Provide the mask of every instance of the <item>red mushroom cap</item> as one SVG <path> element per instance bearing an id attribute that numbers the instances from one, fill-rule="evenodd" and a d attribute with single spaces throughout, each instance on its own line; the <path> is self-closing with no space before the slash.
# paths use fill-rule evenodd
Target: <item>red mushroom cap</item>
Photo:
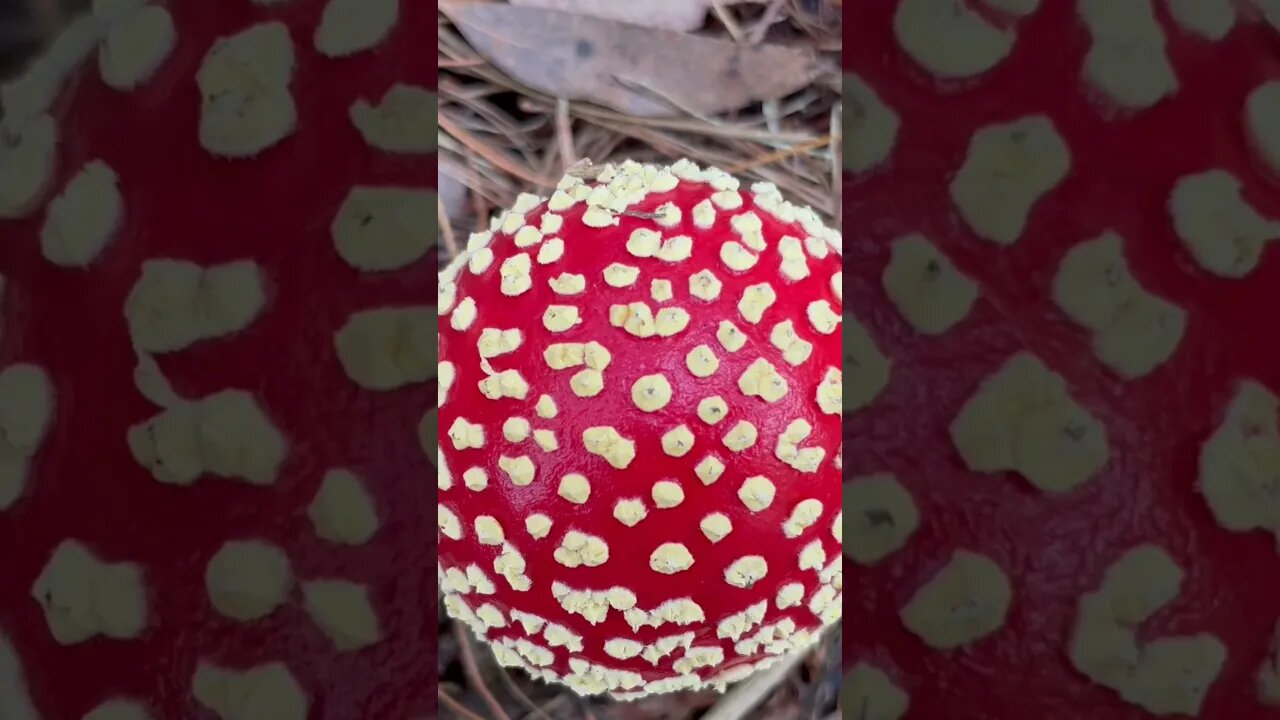
<path id="1" fill-rule="evenodd" d="M 416 718 L 432 711 L 435 595 L 430 569 L 435 540 L 421 478 L 431 467 L 415 431 L 430 398 L 435 361 L 430 291 L 438 269 L 431 254 L 434 132 L 433 71 L 428 54 L 434 19 L 423 2 L 312 0 L 207 3 L 98 0 L 20 77 L 0 90 L 5 112 L 0 124 L 0 308 L 0 716 L 7 720 Z M 417 307 L 422 368 L 397 387 L 369 387 L 346 363 L 380 351 L 340 332 L 361 313 Z M 378 232 L 361 244 L 350 237 L 356 214 Z"/>
<path id="2" fill-rule="evenodd" d="M 841 264 L 839 238 L 811 210 L 790 205 L 769 183 L 744 187 L 726 172 L 682 160 L 667 168 L 629 162 L 592 168 L 591 179 L 567 175 L 549 199 L 523 195 L 442 272 L 440 284 L 440 570 L 446 609 L 491 644 L 500 662 L 588 694 L 608 692 L 622 698 L 726 684 L 807 646 L 840 617 Z"/>

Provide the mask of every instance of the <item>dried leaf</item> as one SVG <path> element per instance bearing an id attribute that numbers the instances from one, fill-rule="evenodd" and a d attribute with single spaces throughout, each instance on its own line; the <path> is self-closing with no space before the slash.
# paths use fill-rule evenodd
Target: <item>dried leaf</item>
<path id="1" fill-rule="evenodd" d="M 628 2 L 620 0 L 511 0 L 510 4 L 557 10 L 651 27 L 683 32 L 695 30 L 702 26 L 707 12 L 712 6 L 711 0 L 645 0 L 637 2 Z M 726 0 L 726 5 L 744 0 Z"/>
<path id="2" fill-rule="evenodd" d="M 439 6 L 476 50 L 516 80 L 555 97 L 595 102 L 632 115 L 650 117 L 677 116 L 683 111 L 710 115 L 738 109 L 752 102 L 777 99 L 803 88 L 817 76 L 819 64 L 811 50 L 772 45 L 742 46 L 731 42 L 541 8 L 487 3 L 445 2 Z"/>

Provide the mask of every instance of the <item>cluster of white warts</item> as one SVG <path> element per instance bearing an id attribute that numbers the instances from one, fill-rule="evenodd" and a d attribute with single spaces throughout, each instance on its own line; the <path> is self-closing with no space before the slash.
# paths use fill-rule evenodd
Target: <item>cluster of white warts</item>
<path id="1" fill-rule="evenodd" d="M 272 486 L 289 450 L 287 440 L 250 392 L 231 388 L 194 400 L 177 396 L 153 357 L 242 331 L 266 311 L 265 272 L 251 259 L 206 266 L 170 258 L 146 260 L 123 310 L 138 362 L 134 380 L 139 391 L 163 411 L 127 431 L 127 442 L 134 458 L 160 482 L 188 486 L 205 474 L 234 479 L 256 486 Z M 169 11 L 141 0 L 96 0 L 92 13 L 76 19 L 24 76 L 1 89 L 6 112 L 2 130 L 10 142 L 0 152 L 0 217 L 22 217 L 35 211 L 53 178 L 58 143 L 57 125 L 47 113 L 68 79 L 96 49 L 102 81 L 123 93 L 147 83 L 179 41 Z M 208 562 L 204 579 L 210 604 L 223 617 L 247 624 L 271 614 L 300 586 L 306 612 L 339 652 L 361 651 L 383 639 L 380 623 L 366 585 L 332 578 L 295 579 L 286 551 L 262 540 L 249 538 L 226 541 Z M 250 157 L 282 139 L 296 123 L 286 85 L 293 74 L 293 40 L 284 24 L 269 21 L 217 41 L 199 71 L 201 89 L 240 105 L 236 108 L 205 104 L 198 140 L 209 152 L 226 157 Z M 103 561 L 86 543 L 70 538 L 58 544 L 31 590 L 56 641 L 64 646 L 99 638 L 137 640 L 150 624 L 146 571 L 139 563 Z M 355 187 L 332 224 L 335 252 L 355 268 L 369 272 L 403 267 L 425 256 L 429 241 L 420 233 L 434 200 L 429 190 Z M 40 241 L 45 260 L 64 267 L 88 267 L 106 251 L 123 221 L 125 205 L 114 170 L 98 160 L 87 163 L 49 203 Z M 0 371 L 0 512 L 23 499 L 32 460 L 55 418 L 56 384 L 38 364 L 17 364 Z M 223 719 L 304 720 L 311 701 L 284 661 L 230 669 L 202 659 L 191 678 L 193 698 Z M 434 333 L 435 312 L 427 307 L 358 312 L 335 337 L 335 351 L 353 382 L 374 391 L 429 379 L 428 357 L 380 358 L 388 352 L 366 318 L 394 315 L 397 332 Z M 428 153 L 435 142 L 419 128 L 433 124 L 434 104 L 427 90 L 397 84 L 376 108 L 363 99 L 352 104 L 351 120 L 371 147 L 395 153 Z M 307 512 L 317 537 L 335 545 L 354 546 L 369 543 L 380 527 L 379 513 L 361 478 L 343 468 L 328 470 Z M 386 38 L 398 18 L 398 0 L 329 0 L 313 42 L 322 54 L 339 58 L 371 48 Z M 20 656 L 0 632 L 0 715 L 26 720 L 40 717 L 25 692 Z M 146 720 L 152 716 L 146 700 L 115 696 L 86 713 L 85 720 Z"/>
<path id="2" fill-rule="evenodd" d="M 1176 596 L 1184 573 L 1161 548 L 1140 544 L 1115 562 L 1098 590 L 1082 598 L 1069 654 L 1079 672 L 1151 712 L 1195 714 L 1225 661 L 1226 648 L 1209 634 L 1159 638 L 1140 647 L 1134 639 L 1138 625 Z M 1094 478 L 1110 460 L 1106 428 L 1070 396 L 1065 380 L 1030 353 L 1016 353 L 984 380 L 951 425 L 952 440 L 968 468 L 980 472 L 1014 471 L 1045 493 L 1067 492 Z M 1079 243 L 1060 260 L 1052 297 L 1061 312 L 1088 332 L 1096 358 L 1124 380 L 1146 377 L 1174 355 L 1186 330 L 1187 311 L 1143 287 L 1129 271 L 1121 235 L 1102 228 L 1095 238 Z M 1036 202 L 1066 179 L 1072 163 L 1068 145 L 1047 115 L 1033 115 L 978 129 L 949 190 L 959 216 L 978 237 L 1004 247 L 1018 242 Z M 1202 448 L 1200 489 L 1221 527 L 1236 532 L 1263 530 L 1280 535 L 1280 498 L 1274 486 L 1280 448 L 1275 395 L 1254 381 L 1242 381 L 1220 425 Z M 1092 41 L 1082 72 L 1091 92 L 1104 102 L 1135 113 L 1177 93 L 1179 86 L 1151 0 L 1078 0 L 1078 14 Z M 1280 236 L 1280 222 L 1262 216 L 1244 200 L 1241 181 L 1224 169 L 1212 168 L 1182 177 L 1169 194 L 1167 205 L 1173 231 L 1203 271 L 1224 278 L 1244 278 L 1258 266 L 1265 247 Z M 893 23 L 899 45 L 917 64 L 942 81 L 978 76 L 997 65 L 1014 50 L 1017 20 L 1038 10 L 1039 0 L 981 0 L 1014 20 L 1002 28 L 955 0 L 899 0 Z M 974 642 L 1000 628 L 1014 591 L 1003 571 L 989 558 L 960 549 L 900 612 L 904 624 L 932 647 L 951 648 Z M 909 326 L 926 335 L 941 335 L 965 319 L 979 294 L 979 287 L 920 233 L 897 239 L 882 277 L 885 292 Z M 856 477 L 844 490 L 852 537 L 845 550 L 856 563 L 871 565 L 902 548 L 919 526 L 919 514 L 907 489 L 889 474 Z M 844 91 L 861 110 L 847 130 L 846 169 L 862 173 L 888 160 L 900 129 L 897 113 L 860 77 L 849 74 Z M 855 362 L 844 404 L 854 412 L 869 406 L 890 383 L 891 364 L 864 327 L 850 314 L 845 319 L 845 351 Z M 1280 174 L 1280 80 L 1257 86 L 1245 103 L 1243 122 L 1252 150 L 1269 169 Z M 845 704 L 886 719 L 902 717 L 910 699 L 883 671 L 861 662 L 849 675 Z M 1169 16 L 1184 31 L 1211 43 L 1224 39 L 1236 22 L 1236 7 L 1227 0 L 1168 0 Z M 1257 676 L 1261 702 L 1280 705 L 1280 636 L 1274 653 Z"/>
<path id="3" fill-rule="evenodd" d="M 564 625 L 512 607 L 506 614 L 497 604 L 463 597 L 496 594 L 495 581 L 478 564 L 439 568 L 446 609 L 480 635 L 519 624 L 525 636 L 491 639 L 499 661 L 586 693 L 609 692 L 619 699 L 707 686 L 721 688 L 815 642 L 819 631 L 840 618 L 841 558 L 828 558 L 821 539 L 807 540 L 797 555 L 798 569 L 818 576 L 811 592 L 799 581 L 785 584 L 772 595 L 724 618 L 709 619 L 693 598 L 676 598 L 650 609 L 639 608 L 635 594 L 625 586 L 590 591 L 555 580 L 548 588 L 565 612 L 597 625 L 616 610 L 632 628 L 715 623 L 715 644 L 695 645 L 695 631 L 680 632 L 647 642 L 625 637 L 607 638 L 599 649 Z M 687 270 L 687 293 L 694 303 L 717 301 L 725 286 L 719 277 L 748 270 L 770 257 L 757 213 L 745 210 L 736 178 L 683 160 L 663 169 L 631 162 L 602 168 L 595 185 L 567 175 L 548 200 L 538 228 L 525 223 L 525 214 L 543 205 L 543 198 L 525 194 L 485 232 L 472 235 L 466 251 L 441 273 L 439 312 L 456 332 L 470 330 L 480 317 L 474 298 L 459 298 L 456 281 L 463 272 L 482 274 L 492 266 L 494 233 L 508 234 L 518 251 L 500 266 L 501 292 L 515 298 L 533 287 L 535 266 L 548 266 L 547 286 L 567 301 L 546 307 L 541 323 L 551 337 L 580 323 L 580 307 L 570 302 L 590 286 L 586 276 L 555 272 L 554 264 L 571 251 L 558 236 L 567 220 L 560 213 L 583 202 L 580 220 L 588 229 L 617 225 L 617 214 L 651 193 L 668 192 L 683 183 L 707 183 L 713 192 L 691 209 L 665 203 L 654 212 L 659 227 L 673 227 L 689 211 L 697 228 L 708 229 L 727 211 L 735 238 L 722 241 L 718 254 L 722 267 Z M 807 238 L 784 237 L 775 249 L 778 274 L 785 283 L 810 277 L 807 257 L 824 258 L 840 251 L 839 238 L 808 209 L 787 204 L 769 183 L 752 185 L 755 206 L 785 222 L 800 222 Z M 486 376 L 478 389 L 489 399 L 511 398 L 532 403 L 536 423 L 553 420 L 561 410 L 549 394 L 536 396 L 517 370 L 495 371 L 487 362 L 531 343 L 519 330 L 484 326 L 477 343 Z M 679 336 L 700 311 L 670 304 L 682 288 L 664 277 L 648 285 L 657 311 L 644 301 L 610 306 L 609 324 L 634 338 Z M 512 531 L 487 514 L 471 518 L 469 529 L 445 500 L 438 508 L 441 536 L 457 542 L 473 531 L 475 542 L 500 549 L 492 568 L 518 593 L 535 588 Z M 551 370 L 575 371 L 568 388 L 579 399 L 600 394 L 613 356 L 603 342 L 582 343 L 547 342 L 541 357 Z M 515 415 L 490 429 L 459 416 L 440 438 L 458 451 L 481 448 L 500 438 L 514 445 L 532 438 L 544 453 L 580 439 L 563 438 Z M 801 334 L 833 335 L 841 321 L 841 312 L 822 299 L 808 304 L 803 332 L 792 319 L 773 319 L 769 340 L 787 364 L 798 367 L 809 360 L 813 347 Z M 624 249 L 636 259 L 657 259 L 676 272 L 691 256 L 694 239 L 643 228 L 631 232 Z M 610 498 L 613 517 L 624 527 L 635 527 L 654 510 L 672 509 L 685 501 L 684 489 L 674 480 L 655 481 L 649 497 Z M 797 417 L 776 439 L 775 457 L 802 473 L 815 473 L 827 459 L 823 447 L 801 447 L 814 430 L 808 421 Z M 732 319 L 723 319 L 717 329 L 718 348 L 699 344 L 684 357 L 687 372 L 700 379 L 716 375 L 721 353 L 741 352 L 747 337 Z M 777 366 L 760 356 L 736 380 L 740 394 L 773 404 L 795 390 Z M 564 568 L 599 567 L 610 560 L 606 539 L 567 529 L 553 555 Z M 777 532 L 794 540 L 819 525 L 838 542 L 843 532 L 839 509 L 832 515 L 816 498 L 798 502 Z M 624 471 L 636 456 L 635 443 L 608 425 L 585 429 L 580 447 Z M 639 377 L 626 392 L 641 413 L 659 413 L 673 400 L 672 382 L 661 372 Z M 740 322 L 761 325 L 777 296 L 770 282 L 746 286 L 736 302 Z M 650 571 L 671 576 L 690 570 L 697 558 L 684 543 L 658 543 L 648 558 Z M 825 415 L 841 415 L 841 369 L 831 366 L 807 395 Z M 745 554 L 724 569 L 724 583 L 750 589 L 771 571 L 762 556 Z M 772 506 L 776 488 L 768 478 L 758 474 L 744 480 L 736 495 L 747 510 L 755 514 Z M 667 678 L 646 681 L 641 674 L 586 659 L 601 654 L 620 661 L 640 657 L 655 666 L 675 652 Z M 497 466 L 514 486 L 533 484 L 538 470 L 530 455 L 500 456 Z M 759 442 L 758 428 L 744 419 L 725 429 L 721 442 L 728 453 L 743 452 Z M 679 425 L 662 434 L 662 451 L 677 459 L 694 453 L 694 437 L 688 425 Z M 592 496 L 591 482 L 579 472 L 560 477 L 557 494 L 568 503 L 586 504 Z M 635 288 L 642 274 L 637 266 L 614 261 L 599 278 L 610 288 Z M 692 471 L 705 486 L 717 482 L 726 466 L 714 449 L 698 456 Z M 711 512 L 698 525 L 708 542 L 720 543 L 734 530 L 727 513 Z M 709 427 L 722 423 L 730 411 L 723 395 L 701 398 L 696 416 Z M 527 515 L 524 530 L 535 541 L 549 537 L 554 520 L 543 513 Z M 458 369 L 446 358 L 439 367 L 439 405 L 448 403 Z M 806 605 L 814 619 L 811 626 L 787 616 L 767 623 L 771 603 L 779 612 Z M 471 467 L 460 474 L 467 490 L 482 491 L 490 481 L 483 468 Z M 453 490 L 456 482 L 441 450 L 438 481 L 441 492 Z M 568 675 L 552 669 L 559 646 L 570 651 Z M 730 660 L 719 641 L 728 639 L 744 661 L 716 672 Z M 841 274 L 837 269 L 827 281 L 836 298 L 841 297 Z"/>

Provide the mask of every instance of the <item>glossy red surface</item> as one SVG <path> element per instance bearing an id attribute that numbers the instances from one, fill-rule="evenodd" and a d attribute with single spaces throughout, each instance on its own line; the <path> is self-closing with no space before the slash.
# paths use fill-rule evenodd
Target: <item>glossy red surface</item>
<path id="1" fill-rule="evenodd" d="M 128 223 L 95 264 L 85 271 L 61 269 L 42 260 L 37 239 L 42 215 L 0 225 L 0 273 L 8 278 L 0 366 L 24 360 L 46 366 L 58 393 L 56 419 L 35 464 L 28 494 L 0 518 L 0 623 L 22 656 L 34 701 L 48 720 L 76 719 L 109 695 L 126 694 L 151 702 L 157 718 L 213 719 L 190 696 L 191 675 L 199 658 L 234 667 L 276 660 L 286 661 L 312 699 L 310 720 L 409 719 L 431 714 L 435 672 L 435 535 L 428 487 L 431 466 L 418 444 L 416 424 L 433 399 L 430 384 L 382 394 L 360 390 L 345 377 L 333 351 L 331 335 L 352 311 L 383 304 L 432 304 L 436 266 L 430 257 L 394 274 L 359 275 L 333 252 L 328 222 L 354 182 L 434 186 L 434 157 L 393 156 L 369 150 L 347 118 L 347 107 L 360 96 L 375 100 L 395 81 L 435 87 L 429 4 L 403 1 L 399 23 L 385 45 L 346 60 L 325 59 L 311 48 L 324 0 L 295 0 L 269 10 L 249 2 L 170 2 L 180 38 L 175 52 L 148 86 L 127 96 L 105 88 L 91 62 L 57 108 L 63 135 L 56 188 L 88 159 L 103 158 L 120 176 Z M 198 396 L 232 386 L 251 390 L 292 442 L 276 486 L 266 489 L 209 477 L 188 488 L 160 484 L 133 461 L 125 444 L 125 429 L 158 412 L 132 386 L 134 360 L 122 314 L 123 303 L 145 258 L 174 257 L 208 264 L 251 256 L 262 265 L 269 283 L 269 306 L 247 331 L 157 358 L 180 395 Z M 296 133 L 250 162 L 216 160 L 199 147 L 196 134 L 199 98 L 193 75 L 214 39 L 271 18 L 288 22 L 298 55 L 294 87 L 301 119 Z M 287 604 L 262 621 L 242 626 L 213 614 L 203 588 L 204 565 L 224 539 L 262 537 L 286 549 L 298 578 L 339 577 L 369 583 L 385 639 L 364 651 L 340 655 L 304 614 L 297 590 Z M 138 642 L 97 639 L 69 647 L 57 646 L 28 590 L 55 546 L 65 538 L 79 538 L 106 560 L 133 560 L 146 566 L 151 606 L 150 626 Z M 341 548 L 316 539 L 305 512 L 327 468 L 345 466 L 364 476 L 384 524 L 368 546 Z"/>
<path id="2" fill-rule="evenodd" d="M 653 665 L 641 658 L 619 661 L 602 652 L 605 639 L 622 637 L 648 644 L 661 637 L 696 631 L 694 646 L 722 646 L 727 664 L 698 671 L 704 678 L 752 659 L 736 655 L 732 642 L 716 638 L 716 622 L 765 598 L 771 602 L 766 624 L 790 616 L 799 627 L 814 629 L 819 620 L 804 606 L 780 612 L 771 604 L 780 586 L 802 580 L 806 602 L 818 587 L 815 570 L 798 570 L 800 547 L 819 539 L 832 562 L 840 548 L 830 531 L 840 503 L 838 473 L 832 463 L 839 446 L 839 417 L 821 413 L 814 392 L 826 369 L 840 365 L 840 334 L 819 335 L 805 318 L 805 305 L 820 298 L 840 310 L 829 280 L 841 267 L 834 251 L 822 260 L 809 259 L 810 277 L 785 286 L 778 274 L 777 240 L 784 234 L 805 237 L 798 225 L 789 229 L 761 210 L 770 249 L 753 268 L 735 276 L 718 258 L 721 241 L 738 237 L 730 228 L 730 217 L 754 207 L 744 184 L 745 205 L 735 212 L 717 208 L 715 224 L 706 231 L 693 226 L 692 208 L 712 192 L 707 184 L 681 184 L 675 191 L 651 194 L 631 209 L 649 212 L 671 200 L 684 211 L 678 228 L 662 228 L 649 220 L 622 216 L 617 226 L 595 231 L 581 224 L 584 202 L 564 211 L 565 258 L 549 265 L 533 264 L 533 288 L 513 299 L 500 293 L 500 263 L 519 251 L 508 235 L 494 239 L 495 262 L 479 276 L 462 269 L 457 298 L 474 297 L 479 316 L 465 333 L 453 329 L 447 316 L 440 324 L 441 358 L 457 365 L 459 374 L 440 412 L 441 437 L 454 484 L 439 500 L 461 519 L 465 535 L 458 542 L 442 536 L 439 560 L 447 568 L 476 563 L 494 580 L 498 594 L 464 596 L 473 609 L 489 601 L 505 612 L 514 607 L 563 625 L 584 638 L 583 653 L 557 648 L 553 672 L 567 674 L 570 654 L 611 668 L 638 672 L 648 681 L 669 676 L 680 650 Z M 550 590 L 555 580 L 575 589 L 604 590 L 618 585 L 634 591 L 640 609 L 651 610 L 669 599 L 690 597 L 702 607 L 708 622 L 681 627 L 670 623 L 633 631 L 616 610 L 597 626 L 562 609 Z M 517 369 L 531 386 L 528 401 L 484 399 L 476 385 L 483 377 L 476 343 L 483 327 L 521 328 L 525 340 L 517 351 L 491 359 L 494 370 Z M 548 343 L 594 341 L 612 353 L 600 395 L 579 399 L 569 387 L 576 370 L 551 371 L 542 356 Z M 687 330 L 670 337 L 636 338 L 609 323 L 609 306 L 643 301 L 653 308 L 683 307 L 693 316 Z M 473 522 L 478 515 L 494 516 L 526 561 L 532 589 L 518 594 L 491 567 L 501 548 L 477 544 Z M 823 447 L 827 456 L 817 473 L 803 475 L 774 457 L 776 438 L 788 423 L 803 417 L 815 428 L 802 447 Z M 660 230 L 665 238 L 685 233 L 693 238 L 693 257 L 678 263 L 632 257 L 624 247 L 632 231 L 641 227 Z M 790 391 L 775 404 L 741 394 L 736 380 L 757 357 L 769 359 L 788 379 Z M 565 532 L 572 529 L 602 538 L 609 546 L 609 561 L 598 567 L 567 568 L 552 557 Z M 619 471 L 583 447 L 583 430 L 608 425 L 636 443 L 635 460 Z M 796 369 L 786 364 L 767 338 L 774 323 L 791 318 L 799 335 L 815 345 L 811 358 Z M 655 413 L 642 413 L 631 401 L 631 386 L 640 376 L 661 372 L 674 390 L 670 404 Z M 560 450 L 544 454 L 530 440 L 516 445 L 503 439 L 502 422 L 515 414 L 556 432 Z M 757 326 L 744 321 L 736 307 L 745 286 L 770 281 L 779 297 Z M 649 554 L 665 542 L 682 542 L 695 558 L 692 568 L 670 576 L 650 569 Z M 769 575 L 748 590 L 727 585 L 723 573 L 728 564 L 745 555 L 764 556 Z M 744 479 L 755 474 L 771 478 L 778 491 L 770 507 L 751 513 L 736 495 Z M 797 503 L 811 497 L 823 503 L 823 516 L 797 539 L 787 540 L 780 527 Z M 456 451 L 444 435 L 459 416 L 485 427 L 485 448 Z M 497 469 L 499 455 L 526 455 L 538 466 L 533 484 L 517 488 Z M 563 333 L 549 333 L 541 323 L 547 304 L 578 305 L 584 322 Z M 685 366 L 685 354 L 702 343 L 711 347 L 722 363 L 712 377 L 697 379 Z M 588 476 L 592 493 L 587 503 L 577 506 L 556 495 L 560 477 L 573 471 Z M 723 446 L 721 437 L 740 419 L 756 425 L 760 437 L 754 446 L 736 455 Z M 708 268 L 725 284 L 718 299 L 709 303 L 690 296 L 687 277 Z M 695 436 L 692 452 L 681 458 L 670 457 L 662 450 L 661 435 L 684 423 Z M 680 483 L 686 495 L 681 506 L 657 509 L 651 497 L 653 483 L 666 478 Z M 615 261 L 641 268 L 639 280 L 631 287 L 611 288 L 602 281 L 603 268 Z M 642 498 L 649 515 L 633 528 L 613 518 L 614 503 L 621 498 Z M 700 519 L 714 511 L 729 515 L 734 531 L 714 545 L 699 530 Z M 727 418 L 712 428 L 697 418 L 697 402 L 720 394 L 729 406 Z M 737 353 L 726 352 L 714 336 L 720 320 L 731 319 L 749 339 Z M 587 292 L 574 296 L 554 295 L 547 280 L 564 272 L 585 275 Z M 711 452 L 728 467 L 712 485 L 703 485 L 692 469 Z M 555 519 L 550 536 L 536 541 L 525 531 L 524 518 L 537 511 Z M 477 493 L 464 486 L 461 473 L 473 465 L 488 470 L 489 487 Z M 560 413 L 554 420 L 538 419 L 532 406 L 542 392 L 553 396 Z M 658 304 L 650 296 L 651 279 L 670 278 L 675 300 Z M 518 623 L 490 634 L 490 638 L 525 636 Z M 544 210 L 538 208 L 525 219 L 536 227 Z"/>
<path id="3" fill-rule="evenodd" d="M 1260 82 L 1280 76 L 1280 35 L 1268 26 L 1241 24 L 1219 45 L 1196 39 L 1170 23 L 1163 3 L 1156 3 L 1182 87 L 1176 97 L 1134 115 L 1109 112 L 1083 91 L 1078 72 L 1089 40 L 1069 0 L 1044 0 L 1040 11 L 1020 24 L 1017 46 L 1005 63 L 972 82 L 940 87 L 897 48 L 890 26 L 894 1 L 845 2 L 845 69 L 860 73 L 902 117 L 902 132 L 889 165 L 865 177 L 844 178 L 848 308 L 864 322 L 896 365 L 890 385 L 874 406 L 847 419 L 846 476 L 892 470 L 911 491 L 922 511 L 922 527 L 905 549 L 872 570 L 848 563 L 844 643 L 846 664 L 865 659 L 883 667 L 911 696 L 910 720 L 1003 720 L 1007 718 L 1133 720 L 1150 716 L 1075 672 L 1065 654 L 1078 596 L 1098 586 L 1104 568 L 1135 543 L 1157 542 L 1187 569 L 1182 595 L 1143 626 L 1139 641 L 1169 633 L 1215 632 L 1229 648 L 1228 664 L 1208 695 L 1201 717 L 1222 720 L 1280 718 L 1255 700 L 1253 675 L 1264 659 L 1280 610 L 1280 560 L 1273 536 L 1229 534 L 1217 527 L 1195 488 L 1198 447 L 1218 422 L 1239 378 L 1251 376 L 1280 391 L 1280 335 L 1274 333 L 1280 254 L 1271 248 L 1256 273 L 1241 281 L 1215 280 L 1197 268 L 1174 234 L 1164 203 L 1177 177 L 1220 165 L 1244 180 L 1246 198 L 1268 216 L 1280 217 L 1280 192 L 1250 158 L 1240 123 L 1244 97 Z M 1066 377 L 1074 395 L 1108 426 L 1113 460 L 1096 480 L 1062 497 L 1045 496 L 1014 474 L 982 475 L 965 471 L 947 437 L 947 426 L 982 378 L 1020 348 L 1033 351 Z M 1122 382 L 1092 357 L 1087 338 L 1052 305 L 1048 287 L 1066 249 L 1108 228 L 1123 234 L 1132 271 L 1146 287 L 1189 309 L 1187 334 L 1171 361 L 1140 381 Z M 1071 175 L 1039 203 L 1019 244 L 1002 250 L 971 235 L 948 202 L 947 183 L 963 159 L 971 132 L 986 124 L 1040 111 L 1051 116 L 1074 154 Z M 958 545 L 988 554 L 1004 567 L 1015 585 L 1014 602 L 1005 628 L 967 649 L 946 653 L 930 650 L 899 623 L 896 612 Z M 983 295 L 966 321 L 939 339 L 914 334 L 888 303 L 878 281 L 892 238 L 922 230 L 982 285 Z"/>

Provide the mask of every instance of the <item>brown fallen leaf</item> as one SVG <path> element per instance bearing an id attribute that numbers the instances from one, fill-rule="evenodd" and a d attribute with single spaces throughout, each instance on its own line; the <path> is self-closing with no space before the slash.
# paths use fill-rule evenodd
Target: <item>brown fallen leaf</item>
<path id="1" fill-rule="evenodd" d="M 651 117 L 674 116 L 684 111 L 709 115 L 735 110 L 756 101 L 777 99 L 807 86 L 819 73 L 818 57 L 811 50 L 774 45 L 741 46 L 729 41 L 680 33 L 543 8 L 443 0 L 439 7 L 477 51 L 517 81 L 556 97 L 595 102 L 632 115 Z"/>
<path id="2" fill-rule="evenodd" d="M 712 6 L 712 0 L 645 0 L 638 2 L 625 2 L 618 0 L 510 0 L 511 4 L 557 10 L 646 26 L 684 32 L 695 30 L 702 26 L 707 12 Z M 723 0 L 725 5 L 745 2 L 753 0 Z"/>

